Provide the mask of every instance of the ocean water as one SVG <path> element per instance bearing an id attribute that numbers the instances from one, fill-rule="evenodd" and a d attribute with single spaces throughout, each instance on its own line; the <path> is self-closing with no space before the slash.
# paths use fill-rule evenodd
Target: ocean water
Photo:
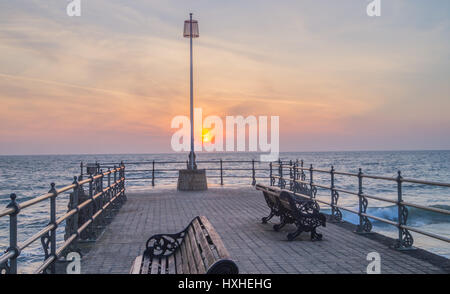
<path id="1" fill-rule="evenodd" d="M 167 171 L 184 167 L 188 154 L 128 154 L 124 155 L 53 155 L 31 156 L 0 156 L 0 207 L 5 207 L 9 202 L 9 193 L 16 193 L 18 202 L 22 202 L 46 193 L 53 181 L 59 188 L 71 183 L 74 176 L 80 174 L 80 162 L 118 163 L 123 160 L 126 164 L 127 176 L 126 186 L 129 191 L 151 189 L 151 164 L 134 164 L 138 162 L 161 161 L 178 161 L 183 163 L 173 164 L 156 164 L 156 169 L 166 169 L 155 173 L 157 186 L 176 186 L 177 171 Z M 315 168 L 329 169 L 333 165 L 337 171 L 357 172 L 360 167 L 366 174 L 396 177 L 398 169 L 402 171 L 402 177 L 450 183 L 450 151 L 394 151 L 362 152 L 314 152 L 280 153 L 281 160 L 304 160 L 306 166 L 312 163 Z M 259 153 L 197 153 L 198 168 L 208 168 L 208 184 L 219 185 L 219 163 L 201 163 L 205 160 L 223 160 L 225 186 L 251 185 L 251 171 L 239 169 L 251 168 L 252 164 L 246 160 L 259 159 Z M 450 210 L 450 188 L 428 186 L 413 184 L 404 184 L 403 188 L 405 201 L 432 207 L 437 207 Z M 45 201 L 37 205 L 23 210 L 19 213 L 19 242 L 23 241 L 49 223 L 49 201 Z M 429 212 L 414 208 L 409 208 L 408 224 L 436 234 L 450 237 L 450 216 Z M 44 259 L 41 245 L 39 239 L 22 252 L 19 258 L 19 272 L 32 272 Z M 396 182 L 364 179 L 364 192 L 369 195 L 393 199 L 397 197 Z M 450 258 L 450 247 L 448 243 L 414 233 L 414 246 L 428 250 L 440 255 Z M 369 199 L 368 213 L 380 217 L 397 221 L 397 207 L 385 202 L 376 201 Z M 357 177 L 336 176 L 336 186 L 343 189 L 357 192 Z M 9 240 L 8 217 L 2 217 L 0 221 L 0 248 L 2 252 L 7 249 Z M 269 163 L 255 163 L 257 182 L 269 184 Z M 397 228 L 372 220 L 373 231 L 397 238 Z M 357 210 L 359 201 L 356 196 L 340 193 L 339 204 Z M 67 209 L 68 192 L 57 197 L 57 213 L 60 217 Z M 314 173 L 314 182 L 325 185 L 330 183 L 329 174 Z M 330 202 L 330 191 L 319 188 L 317 198 Z M 344 219 L 353 223 L 358 223 L 358 216 L 342 210 Z M 63 242 L 64 222 L 58 228 L 58 242 Z M 321 207 L 324 212 L 330 212 L 329 208 L 322 204 Z"/>

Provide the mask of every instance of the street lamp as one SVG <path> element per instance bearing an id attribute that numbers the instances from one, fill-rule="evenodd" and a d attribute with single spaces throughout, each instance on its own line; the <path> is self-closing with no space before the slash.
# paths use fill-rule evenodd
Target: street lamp
<path id="1" fill-rule="evenodd" d="M 199 36 L 198 24 L 197 20 L 192 20 L 192 13 L 190 13 L 190 19 L 185 21 L 184 26 L 184 32 L 183 36 L 190 39 L 190 117 L 191 145 L 189 157 L 189 163 L 188 168 L 192 170 L 196 169 L 194 149 L 194 130 L 193 107 L 193 38 L 198 38 Z"/>

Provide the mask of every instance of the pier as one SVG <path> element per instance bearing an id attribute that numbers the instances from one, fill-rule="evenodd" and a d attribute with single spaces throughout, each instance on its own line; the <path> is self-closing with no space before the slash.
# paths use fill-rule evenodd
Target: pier
<path id="1" fill-rule="evenodd" d="M 195 215 L 205 215 L 211 222 L 221 237 L 232 258 L 239 267 L 240 273 L 265 274 L 277 273 L 328 274 L 334 273 L 351 274 L 365 274 L 368 263 L 366 259 L 368 252 L 378 252 L 381 257 L 381 272 L 388 274 L 400 273 L 405 274 L 422 273 L 448 273 L 449 269 L 445 263 L 446 259 L 421 250 L 407 251 L 399 251 L 389 247 L 390 238 L 386 238 L 377 234 L 359 235 L 354 233 L 355 226 L 347 223 L 330 223 L 318 230 L 324 235 L 323 241 L 311 242 L 307 234 L 303 235 L 291 242 L 287 241 L 285 235 L 294 226 L 287 226 L 280 232 L 273 231 L 271 223 L 261 224 L 261 217 L 269 213 L 261 192 L 249 185 L 244 187 L 230 188 L 217 186 L 203 192 L 177 192 L 175 188 L 156 188 L 147 192 L 127 193 L 127 200 L 99 240 L 94 244 L 89 252 L 83 257 L 81 265 L 82 273 L 121 274 L 128 273 L 135 257 L 143 252 L 146 240 L 154 234 L 160 233 L 179 232 Z"/>
<path id="2" fill-rule="evenodd" d="M 415 247 L 412 233 L 449 243 L 448 232 L 430 232 L 408 223 L 408 206 L 445 215 L 450 215 L 449 210 L 403 201 L 403 184 L 436 186 L 448 189 L 450 184 L 405 178 L 398 172 L 397 177 L 392 177 L 364 174 L 361 169 L 356 173 L 337 171 L 332 167 L 328 170 L 304 165 L 303 161 L 295 160 L 271 162 L 214 160 L 198 162 L 205 167 L 208 177 L 219 180 L 205 191 L 177 191 L 174 179 L 177 171 L 185 166 L 186 162 L 147 162 L 93 163 L 80 165 L 80 174 L 74 177 L 71 184 L 64 186 L 51 184 L 49 192 L 23 202 L 17 200 L 17 195 L 11 194 L 11 202 L 0 212 L 0 217 L 9 217 L 9 247 L 0 257 L 0 269 L 2 273 L 13 274 L 18 273 L 18 259 L 23 251 L 35 242 L 42 241 L 42 262 L 33 273 L 65 273 L 66 257 L 69 252 L 82 251 L 80 273 L 128 273 L 135 258 L 143 253 L 147 239 L 155 234 L 177 233 L 183 229 L 193 217 L 200 215 L 206 216 L 217 231 L 241 273 L 301 273 L 320 274 L 335 273 L 364 274 L 371 260 L 368 255 L 374 252 L 380 255 L 381 273 L 401 273 L 406 274 L 421 273 L 450 273 L 449 259 Z M 273 231 L 273 224 L 279 222 L 276 217 L 266 224 L 261 223 L 261 218 L 267 216 L 270 210 L 261 191 L 254 188 L 258 182 L 319 203 L 322 208 L 330 208 L 325 227 L 319 227 L 318 232 L 324 236 L 321 241 L 312 242 L 308 234 L 302 234 L 291 242 L 286 239 L 286 234 L 293 231 L 294 225 L 287 225 L 279 232 Z M 50 201 L 48 215 L 49 223 L 22 241 L 18 242 L 19 227 L 22 210 L 45 201 Z M 383 195 L 366 194 L 364 182 L 368 180 L 392 183 L 398 192 L 394 200 Z M 388 219 L 370 214 L 367 209 L 374 201 L 391 203 L 397 207 L 397 218 Z M 372 219 L 394 227 L 398 232 L 398 238 L 393 239 L 372 231 Z M 67 211 L 57 214 L 57 203 L 63 194 L 70 196 Z M 340 204 L 339 194 L 347 194 L 353 197 L 356 210 Z M 359 223 L 355 225 L 343 220 L 342 210 L 358 215 Z M 355 185 L 343 187 L 337 178 L 347 177 L 355 180 Z M 237 178 L 245 181 L 240 185 L 227 185 L 228 178 Z M 65 227 L 64 241 L 58 241 L 57 228 Z M 146 180 L 146 184 L 135 185 L 136 180 Z M 160 181 L 171 181 L 171 185 L 163 185 Z"/>

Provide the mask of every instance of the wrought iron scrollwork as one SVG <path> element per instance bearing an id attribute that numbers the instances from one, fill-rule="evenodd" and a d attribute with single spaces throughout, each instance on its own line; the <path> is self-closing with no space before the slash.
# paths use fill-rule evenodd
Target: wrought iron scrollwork
<path id="1" fill-rule="evenodd" d="M 270 180 L 270 186 L 274 186 L 276 181 L 274 177 L 271 177 Z"/>
<path id="2" fill-rule="evenodd" d="M 41 237 L 41 243 L 43 247 L 44 251 L 44 260 L 48 260 L 46 259 L 50 257 L 49 247 L 50 248 L 51 241 L 50 232 L 48 232 Z M 51 273 L 50 268 L 48 267 L 44 269 L 43 274 L 47 274 Z"/>
<path id="3" fill-rule="evenodd" d="M 41 239 L 41 243 L 42 245 L 44 250 L 45 258 L 46 259 L 50 256 L 49 252 L 50 242 L 51 242 L 50 233 L 48 232 L 42 236 Z"/>
<path id="4" fill-rule="evenodd" d="M 317 187 L 313 186 L 311 188 L 311 195 L 310 193 L 311 198 L 315 198 L 317 194 Z"/>
<path id="5" fill-rule="evenodd" d="M 185 235 L 185 231 L 175 234 L 158 234 L 153 236 L 147 240 L 146 247 L 144 254 L 147 254 L 153 257 L 169 256 L 174 253 L 179 246 L 180 246 L 183 241 Z"/>
<path id="6" fill-rule="evenodd" d="M 10 269 L 9 260 L 0 265 L 0 274 L 9 274 L 11 273 Z"/>
<path id="7" fill-rule="evenodd" d="M 362 232 L 367 233 L 371 232 L 372 228 L 372 224 L 370 220 L 366 216 L 360 215 L 360 224 L 358 227 L 357 232 Z M 366 212 L 368 206 L 368 202 L 367 198 L 362 195 L 360 195 L 361 207 L 361 213 L 366 213 Z"/>
<path id="8" fill-rule="evenodd" d="M 400 227 L 399 229 L 400 231 L 400 235 L 401 239 L 398 239 L 396 245 L 395 243 L 395 247 L 398 249 L 407 249 L 412 247 L 414 240 L 409 230 Z M 408 217 L 408 210 L 406 206 L 402 205 L 400 205 L 400 207 L 399 224 L 404 225 L 406 225 Z"/>
<path id="9" fill-rule="evenodd" d="M 339 199 L 339 195 L 338 191 L 334 190 L 332 190 L 332 205 L 333 203 L 332 210 L 332 216 L 335 221 L 341 221 L 342 219 L 342 214 L 339 208 L 334 206 L 337 205 Z"/>
<path id="10" fill-rule="evenodd" d="M 292 195 L 286 192 L 282 192 L 280 195 L 280 199 L 288 200 L 290 208 L 289 210 L 285 210 L 281 218 L 280 216 L 281 223 L 273 227 L 277 231 L 287 223 L 294 223 L 297 228 L 294 232 L 288 234 L 287 238 L 290 242 L 303 232 L 311 232 L 311 241 L 322 240 L 322 235 L 316 232 L 317 226 L 326 226 L 326 218 L 320 211 L 320 207 L 316 201 Z"/>
<path id="11" fill-rule="evenodd" d="M 312 193 L 310 189 L 309 190 L 308 185 L 302 183 L 296 182 L 294 184 L 293 190 L 296 194 L 297 193 L 309 196 L 311 197 Z"/>

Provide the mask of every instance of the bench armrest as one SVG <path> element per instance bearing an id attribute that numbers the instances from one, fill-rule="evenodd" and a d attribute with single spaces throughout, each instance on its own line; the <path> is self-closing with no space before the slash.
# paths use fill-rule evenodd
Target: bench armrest
<path id="1" fill-rule="evenodd" d="M 182 232 L 174 234 L 158 234 L 154 235 L 147 240 L 146 245 L 146 250 L 144 251 L 144 255 L 148 255 L 151 257 L 155 257 L 168 256 L 172 255 L 181 244 L 184 238 L 185 232 L 186 231 L 182 231 Z"/>

